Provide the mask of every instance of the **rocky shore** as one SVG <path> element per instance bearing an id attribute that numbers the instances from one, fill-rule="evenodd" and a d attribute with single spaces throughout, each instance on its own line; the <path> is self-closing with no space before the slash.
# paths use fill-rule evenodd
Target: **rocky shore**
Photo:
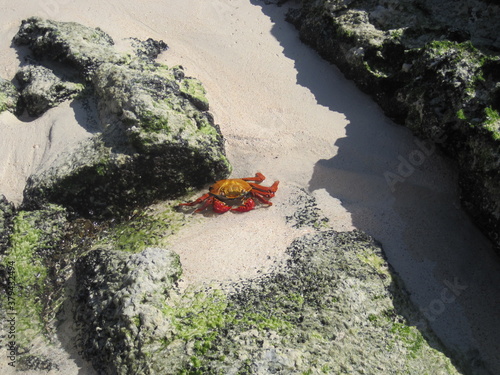
<path id="1" fill-rule="evenodd" d="M 300 7 L 289 11 L 288 20 L 296 26 L 303 41 L 313 47 L 326 59 L 332 62 L 364 91 L 371 95 L 389 117 L 411 129 L 417 136 L 430 140 L 457 162 L 462 205 L 481 229 L 500 247 L 500 42 L 498 13 L 500 4 L 494 1 L 470 0 L 460 2 L 427 0 L 419 1 L 331 1 L 303 0 Z M 385 177 L 395 191 L 405 179 L 405 172 L 388 172 Z M 408 169 L 421 164 L 434 148 L 416 151 Z"/>
<path id="2" fill-rule="evenodd" d="M 67 154 L 62 155 L 47 169 L 30 177 L 24 193 L 24 208 L 37 208 L 48 202 L 62 204 L 83 215 L 91 217 L 121 214 L 127 209 L 150 203 L 156 199 L 183 195 L 188 188 L 199 187 L 228 175 L 230 166 L 224 154 L 222 137 L 209 112 L 203 86 L 196 79 L 185 76 L 181 66 L 169 68 L 154 62 L 154 58 L 167 47 L 164 42 L 131 40 L 132 52 L 120 53 L 114 48 L 112 39 L 100 30 L 73 23 L 60 23 L 33 17 L 24 21 L 14 40 L 15 45 L 29 46 L 34 59 L 15 75 L 21 85 L 18 107 L 7 107 L 20 113 L 25 107 L 29 115 L 38 116 L 51 107 L 76 95 L 90 95 L 97 101 L 101 131 L 81 143 Z M 41 65 L 42 57 L 49 60 L 49 64 L 64 63 L 67 71 L 55 71 Z"/>
<path id="3" fill-rule="evenodd" d="M 150 214 L 117 227 L 101 227 L 85 219 L 71 219 L 63 207 L 54 205 L 38 210 L 15 212 L 9 203 L 2 199 L 2 237 L 10 240 L 2 250 L 2 265 L 14 264 L 17 286 L 15 305 L 23 307 L 17 317 L 18 336 L 18 370 L 56 370 L 59 363 L 46 352 L 38 355 L 32 337 L 43 337 L 48 345 L 56 345 L 58 317 L 71 300 L 70 314 L 74 316 L 76 334 L 73 338 L 83 358 L 91 362 L 97 374 L 128 374 L 134 372 L 153 374 L 284 373 L 288 374 L 349 372 L 362 374 L 368 368 L 387 373 L 412 373 L 459 374 L 460 363 L 449 359 L 445 349 L 429 328 L 424 317 L 416 310 L 397 275 L 388 265 L 379 246 L 369 237 L 358 231 L 341 233 L 330 230 L 312 197 L 304 195 L 296 212 L 288 218 L 290 225 L 310 228 L 314 232 L 291 243 L 282 262 L 277 262 L 271 272 L 241 282 L 195 286 L 182 291 L 176 286 L 182 270 L 178 255 L 166 248 L 152 247 L 158 239 L 157 226 L 171 228 L 174 222 L 165 225 L 165 217 Z M 76 280 L 74 289 L 66 288 L 72 277 Z M 123 237 L 124 230 L 129 230 L 130 236 Z M 155 224 L 144 229 L 147 221 Z M 135 226 L 141 222 L 142 231 Z"/>
<path id="4" fill-rule="evenodd" d="M 282 218 L 290 230 L 299 229 L 305 232 L 288 245 L 283 258 L 276 261 L 271 271 L 238 281 L 178 287 L 183 268 L 178 255 L 169 249 L 167 238 L 192 220 L 176 209 L 177 199 L 216 180 L 227 177 L 232 169 L 225 155 L 223 136 L 213 120 L 201 81 L 186 76 L 181 66 L 168 67 L 156 62 L 156 57 L 168 47 L 163 41 L 130 39 L 129 53 L 117 49 L 111 37 L 101 29 L 33 17 L 23 21 L 13 43 L 31 50 L 30 62 L 15 75 L 20 86 L 1 80 L 0 109 L 20 115 L 40 116 L 63 101 L 89 98 L 97 103 L 99 131 L 55 159 L 49 166 L 29 177 L 21 207 L 16 208 L 0 194 L 0 262 L 3 281 L 2 305 L 22 306 L 17 315 L 17 371 L 59 371 L 61 365 L 51 348 L 60 344 L 59 326 L 64 319 L 72 325 L 70 344 L 76 346 L 79 359 L 90 363 L 96 374 L 268 374 L 373 373 L 396 374 L 433 374 L 488 373 L 481 363 L 471 363 L 442 344 L 411 300 L 399 275 L 388 264 L 380 244 L 361 231 L 340 232 L 332 230 L 312 195 L 299 189 L 293 195 L 294 212 Z M 379 103 L 389 102 L 389 94 L 400 98 L 390 115 L 405 120 L 413 113 L 414 128 L 442 145 L 451 153 L 452 138 L 471 154 L 464 155 L 462 184 L 467 178 L 491 176 L 490 184 L 463 188 L 464 203 L 477 210 L 478 221 L 490 235 L 498 226 L 498 165 L 495 120 L 487 127 L 488 116 L 496 116 L 494 67 L 500 62 L 494 54 L 480 52 L 472 45 L 446 41 L 446 51 L 436 52 L 439 45 L 429 41 L 412 51 L 412 60 L 398 60 L 404 71 L 394 72 L 392 52 L 407 48 L 374 32 L 381 44 L 373 51 L 370 43 L 355 48 L 341 43 L 334 55 L 353 52 L 349 65 L 354 77 L 364 67 L 362 88 L 379 93 Z M 475 74 L 481 69 L 483 79 L 474 80 L 474 92 L 466 106 L 456 96 L 435 91 L 444 110 L 441 116 L 452 116 L 454 132 L 444 138 L 440 120 L 425 99 L 427 87 L 410 77 L 412 69 L 424 74 L 444 74 L 442 85 L 471 84 L 466 78 L 426 66 L 430 59 L 456 60 L 457 49 L 468 56 L 474 54 Z M 312 44 L 311 35 L 323 35 L 318 28 L 330 31 L 336 2 L 323 3 L 303 2 L 303 9 L 291 11 L 288 18 L 300 28 L 303 38 Z M 356 36 L 365 28 L 353 23 L 345 44 L 370 38 Z M 345 6 L 337 5 L 353 19 L 367 19 L 358 10 L 354 18 Z M 39 341 L 50 349 L 41 352 Z M 420 102 L 419 110 L 409 106 Z M 1 309 L 3 319 L 9 310 Z"/>

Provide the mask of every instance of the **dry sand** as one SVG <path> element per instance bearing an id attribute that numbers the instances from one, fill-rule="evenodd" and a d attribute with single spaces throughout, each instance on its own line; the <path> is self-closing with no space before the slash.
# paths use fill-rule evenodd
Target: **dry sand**
<path id="1" fill-rule="evenodd" d="M 265 6 L 254 0 L 218 0 L 106 1 L 88 0 L 83 6 L 68 0 L 35 1 L 19 0 L 1 4 L 0 25 L 0 75 L 10 80 L 20 64 L 17 53 L 9 44 L 22 19 L 35 15 L 102 28 L 117 41 L 129 37 L 162 39 L 171 47 L 158 59 L 168 65 L 182 64 L 187 74 L 199 78 L 207 90 L 212 113 L 226 138 L 227 154 L 234 167 L 233 177 L 253 176 L 258 170 L 269 178 L 263 184 L 282 181 L 274 205 L 243 214 L 203 215 L 171 240 L 172 248 L 180 254 L 184 269 L 184 283 L 233 279 L 258 274 L 282 255 L 292 239 L 305 231 L 291 229 L 285 222 L 290 198 L 300 188 L 308 189 L 317 199 L 333 228 L 340 231 L 360 228 L 382 243 L 389 261 L 404 280 L 414 302 L 425 311 L 438 336 L 452 349 L 472 355 L 476 350 L 488 365 L 500 374 L 500 264 L 489 243 L 459 207 L 454 166 L 434 150 L 419 154 L 420 147 L 410 132 L 387 119 L 376 105 L 333 67 L 300 42 L 294 28 L 283 20 L 284 8 Z M 0 115 L 0 191 L 16 203 L 20 202 L 26 177 L 90 132 L 77 119 L 78 109 L 64 104 L 35 121 L 23 122 L 6 113 Z M 383 174 L 398 171 L 403 159 L 415 161 L 414 170 L 406 170 L 407 177 L 392 190 Z M 81 362 L 73 363 L 74 355 L 65 364 L 65 373 L 90 373 Z M 1 364 L 6 354 L 0 352 Z"/>

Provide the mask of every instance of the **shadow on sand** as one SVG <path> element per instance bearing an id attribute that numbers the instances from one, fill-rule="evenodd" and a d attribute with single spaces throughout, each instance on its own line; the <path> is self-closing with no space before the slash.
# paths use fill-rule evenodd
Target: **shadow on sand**
<path id="1" fill-rule="evenodd" d="M 390 121 L 374 102 L 344 78 L 337 68 L 324 61 L 314 51 L 300 43 L 297 31 L 283 19 L 286 9 L 256 0 L 250 1 L 273 21 L 272 35 L 280 42 L 285 56 L 293 60 L 297 71 L 297 83 L 311 91 L 318 104 L 345 115 L 348 121 L 345 138 L 338 139 L 334 144 L 338 149 L 334 157 L 316 162 L 308 188 L 312 192 L 323 189 L 331 196 L 340 200 L 351 215 L 353 225 L 374 237 L 382 244 L 388 260 L 402 278 L 415 303 L 426 317 L 435 332 L 451 352 L 458 353 L 467 363 L 467 367 L 475 373 L 500 373 L 500 298 L 500 260 L 493 250 L 492 245 L 474 225 L 460 207 L 457 186 L 457 174 L 453 162 L 444 157 L 433 145 L 416 138 L 405 128 Z M 482 370 L 483 365 L 489 370 Z"/>

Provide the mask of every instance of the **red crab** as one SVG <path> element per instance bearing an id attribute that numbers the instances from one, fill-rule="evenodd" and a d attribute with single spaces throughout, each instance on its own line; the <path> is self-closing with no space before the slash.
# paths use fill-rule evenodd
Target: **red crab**
<path id="1" fill-rule="evenodd" d="M 209 188 L 209 192 L 200 197 L 194 201 L 180 204 L 179 206 L 192 206 L 203 203 L 195 212 L 200 212 L 212 204 L 215 213 L 223 213 L 232 210 L 232 211 L 245 212 L 252 210 L 255 206 L 255 202 L 253 198 L 257 198 L 261 202 L 271 206 L 272 204 L 268 199 L 273 197 L 278 188 L 279 181 L 275 181 L 271 187 L 260 186 L 259 183 L 265 180 L 265 176 L 260 173 L 256 173 L 255 177 L 251 177 L 238 179 L 233 179 L 219 180 Z"/>

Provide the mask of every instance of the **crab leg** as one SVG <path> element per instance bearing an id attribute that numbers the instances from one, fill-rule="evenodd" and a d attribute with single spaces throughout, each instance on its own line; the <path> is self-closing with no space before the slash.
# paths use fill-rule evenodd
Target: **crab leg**
<path id="1" fill-rule="evenodd" d="M 204 201 L 203 205 L 199 208 L 194 211 L 196 213 L 200 212 L 207 208 L 207 207 L 213 203 L 213 197 L 210 197 Z"/>
<path id="2" fill-rule="evenodd" d="M 213 198 L 213 211 L 217 213 L 223 213 L 228 211 L 232 208 L 223 202 L 215 198 L 214 200 Z"/>
<path id="3" fill-rule="evenodd" d="M 190 202 L 184 203 L 179 204 L 179 206 L 193 206 L 199 204 L 203 202 L 202 206 L 193 212 L 199 212 L 203 210 L 213 203 L 214 198 L 209 194 L 211 193 L 206 193 L 194 201 Z"/>
<path id="4" fill-rule="evenodd" d="M 273 197 L 278 188 L 279 181 L 275 181 L 271 187 L 267 187 L 252 183 L 248 183 L 252 186 L 252 191 L 258 191 L 260 195 L 264 195 L 269 197 Z"/>
<path id="5" fill-rule="evenodd" d="M 271 187 L 267 187 L 253 183 L 249 183 L 253 189 L 257 190 L 261 192 L 269 194 L 273 194 L 277 191 L 278 187 L 279 181 L 275 181 Z"/>
<path id="6" fill-rule="evenodd" d="M 231 209 L 232 211 L 243 212 L 247 212 L 254 209 L 255 205 L 255 203 L 253 199 L 251 198 L 249 198 L 245 200 L 242 205 L 241 205 L 236 208 Z"/>
<path id="7" fill-rule="evenodd" d="M 263 203 L 264 203 L 270 206 L 274 204 L 273 203 L 264 198 L 265 197 L 261 194 L 257 192 L 252 192 L 252 195 L 256 197 L 257 199 Z"/>
<path id="8" fill-rule="evenodd" d="M 265 180 L 265 176 L 259 172 L 257 172 L 255 176 L 256 177 L 241 178 L 241 180 L 248 181 L 254 181 L 259 183 Z"/>
<path id="9" fill-rule="evenodd" d="M 265 198 L 270 198 L 274 197 L 276 190 L 277 192 L 279 181 L 275 181 L 273 185 L 270 187 L 263 187 L 263 186 L 251 183 L 249 184 L 253 187 L 252 188 L 251 194 L 262 202 L 270 206 L 273 204 Z"/>
<path id="10" fill-rule="evenodd" d="M 208 193 L 206 193 L 194 201 L 185 203 L 178 204 L 181 206 L 193 206 L 202 202 L 210 198 L 210 194 Z"/>

